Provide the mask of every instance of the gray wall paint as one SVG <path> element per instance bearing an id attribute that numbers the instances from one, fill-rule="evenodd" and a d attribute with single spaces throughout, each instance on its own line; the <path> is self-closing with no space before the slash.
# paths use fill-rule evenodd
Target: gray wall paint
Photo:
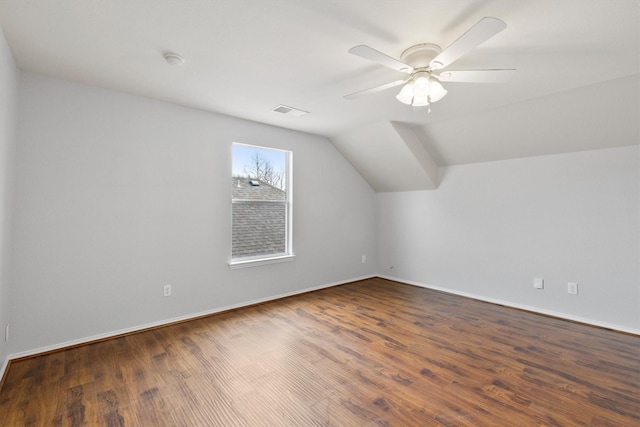
<path id="1" fill-rule="evenodd" d="M 633 330 L 640 332 L 640 204 L 639 147 L 633 146 L 566 154 L 456 166 L 441 169 L 441 186 L 435 191 L 378 194 L 378 246 L 379 274 L 456 292 L 509 303 Z M 579 296 L 567 295 L 567 282 L 579 282 Z M 533 277 L 545 278 L 545 289 L 540 291 L 533 289 Z"/>
<path id="2" fill-rule="evenodd" d="M 15 245 L 15 274 L 12 353 L 22 353 L 129 328 L 375 274 L 375 193 L 328 140 L 324 138 L 22 72 L 19 95 Z M 230 271 L 231 175 L 231 142 L 270 146 L 293 151 L 293 232 L 295 261 Z M 163 284 L 173 285 L 173 295 L 165 299 L 162 295 Z M 362 253 L 368 256 L 367 264 L 360 263 Z"/>
<path id="3" fill-rule="evenodd" d="M 14 161 L 16 141 L 16 125 L 18 74 L 11 54 L 1 29 L 0 30 L 0 367 L 6 362 L 9 352 L 8 345 L 4 339 L 5 326 L 10 323 L 11 313 L 11 288 L 10 265 L 11 243 L 11 223 L 13 207 Z"/>

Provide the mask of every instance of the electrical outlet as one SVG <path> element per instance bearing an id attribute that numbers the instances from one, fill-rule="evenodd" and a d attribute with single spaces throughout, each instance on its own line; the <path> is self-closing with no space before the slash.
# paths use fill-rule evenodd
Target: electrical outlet
<path id="1" fill-rule="evenodd" d="M 540 289 L 540 290 L 544 289 L 544 282 L 543 278 L 534 278 L 533 281 L 533 285 L 535 289 Z"/>
<path id="2" fill-rule="evenodd" d="M 362 255 L 362 263 L 366 263 L 366 255 Z"/>
<path id="3" fill-rule="evenodd" d="M 568 294 L 577 295 L 578 295 L 578 283 L 569 282 L 568 285 Z"/>
<path id="4" fill-rule="evenodd" d="M 166 297 L 171 296 L 172 292 L 171 285 L 169 284 L 165 285 L 164 286 L 163 292 L 164 297 Z"/>

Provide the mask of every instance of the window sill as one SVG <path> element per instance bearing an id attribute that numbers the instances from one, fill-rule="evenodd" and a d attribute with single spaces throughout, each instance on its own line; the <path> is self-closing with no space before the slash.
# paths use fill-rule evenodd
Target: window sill
<path id="1" fill-rule="evenodd" d="M 229 264 L 230 269 L 236 269 L 254 267 L 263 265 L 280 263 L 293 261 L 295 259 L 295 255 L 283 255 L 279 256 L 266 258 L 264 258 L 237 260 L 230 261 Z"/>

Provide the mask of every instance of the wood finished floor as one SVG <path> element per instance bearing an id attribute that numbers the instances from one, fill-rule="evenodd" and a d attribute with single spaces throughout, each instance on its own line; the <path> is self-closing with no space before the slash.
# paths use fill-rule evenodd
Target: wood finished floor
<path id="1" fill-rule="evenodd" d="M 640 426 L 640 337 L 632 336 L 519 311 L 381 279 L 370 279 L 256 306 L 11 363 L 0 396 L 0 426 L 107 426 L 111 427 L 162 426 Z"/>

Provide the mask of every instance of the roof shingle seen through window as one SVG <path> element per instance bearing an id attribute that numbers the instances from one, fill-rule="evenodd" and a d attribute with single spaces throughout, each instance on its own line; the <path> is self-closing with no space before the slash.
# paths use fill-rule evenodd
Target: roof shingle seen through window
<path id="1" fill-rule="evenodd" d="M 234 199 L 249 200 L 248 202 L 233 203 L 232 214 L 232 258 L 286 253 L 286 192 L 260 181 L 258 185 L 253 185 L 248 178 L 233 177 L 232 182 Z M 263 202 L 266 200 L 277 202 Z"/>
<path id="2" fill-rule="evenodd" d="M 250 200 L 286 200 L 286 192 L 278 188 L 272 186 L 262 181 L 248 178 L 233 177 L 232 181 L 233 199 Z M 260 185 L 255 185 L 251 184 L 251 180 L 256 182 Z"/>

